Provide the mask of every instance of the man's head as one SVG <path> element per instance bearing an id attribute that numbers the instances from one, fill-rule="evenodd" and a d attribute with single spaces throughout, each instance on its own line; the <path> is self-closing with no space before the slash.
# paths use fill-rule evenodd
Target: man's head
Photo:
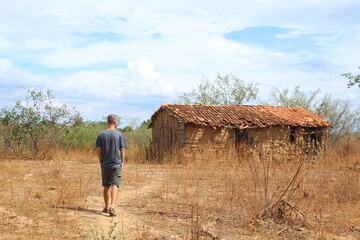
<path id="1" fill-rule="evenodd" d="M 118 116 L 114 114 L 110 114 L 109 116 L 108 114 L 107 121 L 109 125 L 114 124 L 115 124 L 116 127 L 118 124 L 118 120 L 119 120 Z"/>

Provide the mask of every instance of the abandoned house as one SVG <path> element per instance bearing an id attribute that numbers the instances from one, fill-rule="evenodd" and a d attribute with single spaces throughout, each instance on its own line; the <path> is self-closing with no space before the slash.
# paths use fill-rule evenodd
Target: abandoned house
<path id="1" fill-rule="evenodd" d="M 171 153 L 174 149 L 188 152 L 196 155 L 204 149 L 218 153 L 233 151 L 237 157 L 254 150 L 258 150 L 271 149 L 278 157 L 281 156 L 289 157 L 305 150 L 314 153 L 320 153 L 325 150 L 325 141 L 327 134 L 327 130 L 330 124 L 319 116 L 301 107 L 279 107 L 267 105 L 206 105 L 196 104 L 192 105 L 172 104 L 164 104 L 152 115 L 151 119 L 152 137 L 152 153 L 161 160 L 167 153 Z"/>

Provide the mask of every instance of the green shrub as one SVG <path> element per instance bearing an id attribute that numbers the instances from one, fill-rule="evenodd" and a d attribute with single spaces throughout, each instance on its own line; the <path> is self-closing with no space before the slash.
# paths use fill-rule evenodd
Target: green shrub
<path id="1" fill-rule="evenodd" d="M 64 133 L 67 129 L 72 128 L 76 129 L 82 122 L 82 118 L 79 113 L 75 108 L 70 108 L 65 105 L 58 106 L 52 103 L 54 97 L 51 90 L 45 92 L 33 90 L 28 90 L 24 101 L 17 101 L 14 107 L 10 108 L 3 108 L 0 112 L 0 133 L 3 143 L 3 154 L 11 154 L 21 158 L 33 158 L 45 159 L 52 148 L 56 147 Z"/>

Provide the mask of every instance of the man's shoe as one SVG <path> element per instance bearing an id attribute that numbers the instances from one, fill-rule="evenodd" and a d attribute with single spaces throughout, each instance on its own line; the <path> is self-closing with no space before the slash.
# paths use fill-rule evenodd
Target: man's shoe
<path id="1" fill-rule="evenodd" d="M 102 211 L 104 213 L 109 213 L 109 209 L 107 209 L 104 207 Z"/>
<path id="2" fill-rule="evenodd" d="M 109 208 L 109 212 L 110 216 L 116 216 L 117 215 L 114 209 L 113 208 Z"/>

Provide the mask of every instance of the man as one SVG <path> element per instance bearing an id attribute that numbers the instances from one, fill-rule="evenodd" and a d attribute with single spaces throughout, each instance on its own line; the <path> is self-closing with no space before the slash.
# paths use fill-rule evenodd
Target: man
<path id="1" fill-rule="evenodd" d="M 113 114 L 110 114 L 107 119 L 108 124 L 108 128 L 100 133 L 96 141 L 96 149 L 97 155 L 101 165 L 102 175 L 102 184 L 104 188 L 103 194 L 105 205 L 103 212 L 108 213 L 112 216 L 116 216 L 116 213 L 114 209 L 116 201 L 117 193 L 120 184 L 121 172 L 123 167 L 125 156 L 125 152 L 126 142 L 122 134 L 118 131 L 116 129 L 119 121 L 117 116 Z"/>

